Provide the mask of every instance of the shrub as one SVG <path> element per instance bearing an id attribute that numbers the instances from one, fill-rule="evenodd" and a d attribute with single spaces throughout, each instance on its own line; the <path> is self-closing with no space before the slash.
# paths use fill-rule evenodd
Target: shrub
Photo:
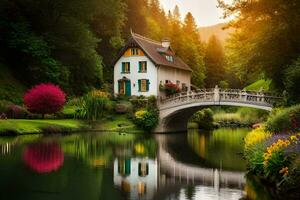
<path id="1" fill-rule="evenodd" d="M 126 103 L 119 103 L 117 104 L 116 104 L 115 108 L 115 112 L 119 114 L 124 114 L 130 111 L 131 109 L 131 108 L 130 104 Z"/>
<path id="2" fill-rule="evenodd" d="M 0 100 L 0 113 L 6 113 L 7 111 L 9 106 L 13 104 L 12 103 L 8 101 L 4 100 Z"/>
<path id="3" fill-rule="evenodd" d="M 46 84 L 42 84 L 35 86 L 26 93 L 24 97 L 24 102 L 28 110 L 32 113 L 45 115 L 46 114 L 51 114 L 55 113 L 59 111 L 63 108 L 66 98 L 65 94 L 59 87 L 49 83 Z"/>
<path id="4" fill-rule="evenodd" d="M 229 83 L 226 81 L 224 80 L 219 82 L 219 87 L 223 89 L 229 88 Z"/>
<path id="5" fill-rule="evenodd" d="M 136 112 L 136 110 L 145 109 L 143 108 L 148 109 L 157 109 L 157 100 L 156 96 L 152 96 L 154 95 L 147 97 L 140 96 L 142 97 L 132 98 L 130 101 L 132 104 Z"/>
<path id="6" fill-rule="evenodd" d="M 281 133 L 282 132 L 287 132 L 291 131 L 294 132 L 299 131 L 300 125 L 300 105 L 296 105 L 285 109 L 281 111 L 277 112 L 271 116 L 268 120 L 266 124 L 266 128 L 271 132 Z"/>
<path id="7" fill-rule="evenodd" d="M 108 94 L 104 92 L 96 90 L 93 91 L 87 94 L 81 99 L 80 108 L 76 110 L 75 117 L 76 118 L 92 120 L 92 121 L 100 119 L 108 108 L 108 103 L 109 101 Z"/>
<path id="8" fill-rule="evenodd" d="M 172 95 L 180 92 L 180 88 L 176 84 L 169 82 L 170 83 L 166 83 L 164 86 L 164 89 L 166 93 L 166 95 Z"/>
<path id="9" fill-rule="evenodd" d="M 26 109 L 20 106 L 12 104 L 13 105 L 8 106 L 6 113 L 6 115 L 8 118 L 12 118 L 19 119 L 26 118 L 27 114 L 27 113 Z"/>
<path id="10" fill-rule="evenodd" d="M 211 109 L 207 108 L 202 110 L 201 110 L 197 112 L 192 116 L 191 121 L 197 123 L 200 129 L 201 128 L 208 130 L 212 129 L 214 126 L 213 121 L 214 121 L 213 117 L 213 113 Z"/>
<path id="11" fill-rule="evenodd" d="M 256 144 L 264 141 L 272 136 L 272 134 L 266 131 L 265 131 L 263 127 L 262 127 L 255 129 L 248 133 L 244 140 L 245 140 L 245 148 L 246 150 L 250 148 L 252 146 Z"/>
<path id="12" fill-rule="evenodd" d="M 159 115 L 157 110 L 147 110 L 143 109 L 136 112 L 135 112 L 134 118 L 134 122 L 138 125 L 137 126 L 147 131 L 149 131 L 156 127 L 156 126 L 158 123 L 159 119 Z"/>

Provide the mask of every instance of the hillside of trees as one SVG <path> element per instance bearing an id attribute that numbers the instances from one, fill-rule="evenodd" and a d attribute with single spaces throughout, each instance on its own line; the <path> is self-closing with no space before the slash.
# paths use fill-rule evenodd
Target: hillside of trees
<path id="1" fill-rule="evenodd" d="M 123 46 L 130 34 L 130 30 L 158 41 L 167 36 L 172 42 L 172 47 L 175 51 L 193 70 L 192 83 L 198 87 L 204 87 L 206 70 L 204 61 L 205 53 L 205 45 L 200 39 L 197 26 L 191 12 L 182 17 L 177 6 L 173 10 L 166 13 L 161 7 L 158 0 L 100 0 L 89 0 L 85 1 L 75 0 L 71 1 L 43 0 L 5 0 L 0 3 L 1 42 L 1 58 L 21 82 L 28 86 L 42 82 L 50 82 L 61 85 L 65 91 L 71 94 L 78 95 L 85 93 L 94 87 L 103 87 L 107 84 L 112 83 L 112 64 L 119 50 Z"/>
<path id="2" fill-rule="evenodd" d="M 112 64 L 121 48 L 129 37 L 131 29 L 135 32 L 158 41 L 166 37 L 170 38 L 172 47 L 176 53 L 180 57 L 193 69 L 192 84 L 198 87 L 212 87 L 217 84 L 223 87 L 243 88 L 247 85 L 259 79 L 263 78 L 272 80 L 273 88 L 279 91 L 287 90 L 288 94 L 295 100 L 300 99 L 294 91 L 298 91 L 295 83 L 299 80 L 299 73 L 300 37 L 299 28 L 300 22 L 299 1 L 293 0 L 288 2 L 281 0 L 275 2 L 267 0 L 251 1 L 234 1 L 228 6 L 220 0 L 220 7 L 224 9 L 224 17 L 237 16 L 229 25 L 230 29 L 225 30 L 225 34 L 220 34 L 221 25 L 216 25 L 212 34 L 208 31 L 197 27 L 192 13 L 182 16 L 177 5 L 172 11 L 166 11 L 162 9 L 158 0 L 71 0 L 1 0 L 0 5 L 0 59 L 12 72 L 15 78 L 27 87 L 42 82 L 51 82 L 59 85 L 70 95 L 81 95 L 94 88 L 109 88 L 113 79 Z M 229 38 L 229 42 L 224 45 L 224 40 L 233 29 L 238 30 Z M 200 35 L 206 31 L 205 37 Z"/>
<path id="3" fill-rule="evenodd" d="M 203 42 L 208 42 L 210 38 L 214 35 L 220 40 L 222 44 L 225 44 L 227 40 L 230 36 L 230 34 L 234 32 L 234 29 L 232 28 L 226 28 L 228 24 L 224 23 L 214 25 L 205 27 L 199 27 L 199 31 L 200 37 Z"/>

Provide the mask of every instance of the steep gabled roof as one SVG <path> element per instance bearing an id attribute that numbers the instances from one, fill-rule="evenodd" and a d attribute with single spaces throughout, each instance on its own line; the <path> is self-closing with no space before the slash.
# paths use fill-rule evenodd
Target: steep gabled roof
<path id="1" fill-rule="evenodd" d="M 131 36 L 126 45 L 119 54 L 118 59 L 122 56 L 127 49 L 131 47 L 137 47 L 141 48 L 144 52 L 155 65 L 166 66 L 184 70 L 188 71 L 192 71 L 191 68 L 178 57 L 174 53 L 171 48 L 166 48 L 162 47 L 161 42 L 158 42 L 145 37 L 137 34 L 135 33 L 131 33 Z M 173 56 L 173 62 L 168 62 L 165 56 L 165 55 L 169 55 Z"/>

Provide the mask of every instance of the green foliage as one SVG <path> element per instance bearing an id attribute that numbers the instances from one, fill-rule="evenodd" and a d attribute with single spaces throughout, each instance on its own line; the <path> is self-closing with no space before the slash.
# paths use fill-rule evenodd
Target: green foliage
<path id="1" fill-rule="evenodd" d="M 221 80 L 223 81 L 220 81 L 218 85 L 219 85 L 220 88 L 224 89 L 229 88 L 229 83 L 227 81 Z"/>
<path id="2" fill-rule="evenodd" d="M 275 179 L 280 179 L 282 176 L 283 175 L 278 172 L 284 167 L 287 166 L 289 166 L 290 163 L 290 159 L 289 159 L 284 155 L 284 151 L 282 150 L 278 150 L 280 151 L 273 152 L 269 160 L 268 165 L 264 167 L 264 171 L 265 175 L 271 177 Z"/>
<path id="3" fill-rule="evenodd" d="M 105 111 L 109 109 L 108 108 L 109 100 L 107 96 L 100 95 L 93 93 L 95 92 L 91 92 L 82 97 L 82 98 L 79 109 L 77 110 L 75 114 L 75 118 L 81 119 L 85 119 L 93 121 L 100 119 L 104 116 Z"/>
<path id="4" fill-rule="evenodd" d="M 11 69 L 4 63 L 0 62 L 0 86 L 1 84 L 0 91 L 0 99 L 6 100 L 16 104 L 21 105 L 23 101 L 23 95 L 26 88 L 22 83 L 15 78 Z"/>
<path id="5" fill-rule="evenodd" d="M 289 103 L 293 103 L 300 102 L 300 86 L 299 88 L 300 82 L 300 58 L 299 56 L 297 60 L 293 62 L 293 64 L 288 67 L 285 72 L 284 83 L 285 88 L 288 94 Z"/>
<path id="6" fill-rule="evenodd" d="M 231 66 L 235 69 L 236 73 L 242 82 L 246 83 L 254 77 L 263 72 L 266 76 L 272 80 L 272 84 L 278 89 L 284 89 L 283 83 L 285 70 L 300 54 L 300 28 L 299 30 L 300 22 L 299 12 L 300 8 L 300 2 L 296 0 L 287 1 L 283 0 L 272 1 L 268 0 L 252 1 L 233 1 L 227 5 L 224 0 L 219 0 L 220 7 L 224 9 L 224 17 L 228 17 L 235 16 L 229 25 L 238 30 L 232 36 L 228 45 L 228 53 Z"/>
<path id="7" fill-rule="evenodd" d="M 213 113 L 211 109 L 207 108 L 205 109 L 203 109 L 197 112 L 192 116 L 191 121 L 197 123 L 199 127 L 204 129 L 209 130 L 213 128 L 213 121 L 214 121 L 213 117 Z"/>
<path id="8" fill-rule="evenodd" d="M 259 80 L 258 80 L 255 82 L 245 87 L 246 90 L 249 90 L 258 91 L 262 89 L 265 91 L 269 91 L 270 87 L 272 81 L 270 79 L 264 80 L 266 79 L 261 79 Z"/>
<path id="9" fill-rule="evenodd" d="M 207 72 L 206 77 L 207 77 L 205 81 L 206 87 L 213 87 L 216 85 L 225 78 L 225 60 L 224 55 L 223 48 L 220 41 L 219 40 L 214 34 L 209 40 L 209 41 L 206 48 L 204 62 L 205 62 L 206 72 Z"/>
<path id="10" fill-rule="evenodd" d="M 157 110 L 140 110 L 136 112 L 135 111 L 134 121 L 138 127 L 142 128 L 143 130 L 150 131 L 154 128 L 155 128 L 158 123 L 159 119 L 159 114 Z"/>
<path id="11" fill-rule="evenodd" d="M 105 74 L 107 78 L 112 78 L 111 67 L 111 63 L 123 42 L 121 34 L 125 18 L 125 12 L 126 4 L 121 0 L 104 0 L 100 1 L 94 0 L 83 1 L 77 0 L 71 2 L 65 1 L 54 0 L 50 2 L 45 0 L 36 1 L 30 0 L 25 2 L 16 0 L 9 1 L 5 0 L 0 3 L 0 18 L 1 30 L 0 37 L 1 49 L 7 53 L 2 54 L 9 63 L 8 64 L 15 74 L 23 74 L 15 77 L 31 85 L 42 82 L 51 82 L 63 86 L 63 89 L 69 93 L 82 95 L 95 87 L 99 87 L 103 81 L 102 74 L 103 66 L 105 66 Z M 14 17 L 11 17 L 11 13 L 14 13 Z"/>
<path id="12" fill-rule="evenodd" d="M 270 117 L 266 123 L 266 127 L 268 131 L 279 133 L 289 131 L 299 131 L 300 121 L 300 105 L 297 105 L 290 107 L 275 113 Z"/>

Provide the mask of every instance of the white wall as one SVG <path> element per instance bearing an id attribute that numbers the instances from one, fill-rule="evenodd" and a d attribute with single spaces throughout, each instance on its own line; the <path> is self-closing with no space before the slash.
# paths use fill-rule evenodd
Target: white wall
<path id="1" fill-rule="evenodd" d="M 165 80 L 169 80 L 173 83 L 176 84 L 176 81 L 179 80 L 180 82 L 180 89 L 183 82 L 184 83 L 185 83 L 188 88 L 189 89 L 190 89 L 191 81 L 191 72 L 184 70 L 174 68 L 170 67 L 160 66 L 158 69 L 158 86 L 162 80 L 162 84 L 165 84 Z M 162 94 L 161 92 L 160 96 L 164 96 L 163 92 Z"/>
<path id="2" fill-rule="evenodd" d="M 132 56 L 126 57 L 122 56 L 115 65 L 114 68 L 114 93 L 118 95 L 118 80 L 123 79 L 121 78 L 125 77 L 131 80 L 131 95 L 135 95 L 138 96 L 142 95 L 147 96 L 153 95 L 157 96 L 158 95 L 157 74 L 157 69 L 155 66 L 148 57 L 144 56 Z M 150 84 L 149 85 L 149 91 L 147 92 L 139 92 L 138 89 L 138 80 L 141 79 L 149 79 Z M 139 68 L 139 61 L 147 61 L 147 73 L 140 73 L 138 72 Z M 130 62 L 130 73 L 128 74 L 123 74 L 121 73 L 122 69 L 122 62 Z"/>

